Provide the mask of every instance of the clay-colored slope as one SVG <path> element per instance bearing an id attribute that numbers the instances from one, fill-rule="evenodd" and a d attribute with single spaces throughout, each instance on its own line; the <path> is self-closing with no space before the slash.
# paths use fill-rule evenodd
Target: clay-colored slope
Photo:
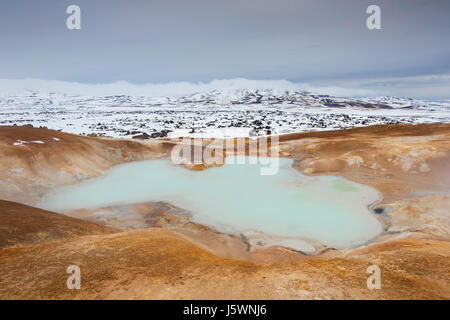
<path id="1" fill-rule="evenodd" d="M 236 299 L 341 299 L 362 298 L 391 299 L 450 299 L 450 218 L 450 124 L 390 125 L 337 131 L 304 133 L 280 137 L 280 155 L 293 158 L 295 168 L 306 174 L 337 175 L 377 188 L 383 196 L 383 213 L 378 216 L 386 223 L 386 232 L 370 245 L 354 249 L 325 251 L 316 256 L 307 256 L 295 261 L 272 263 L 275 256 L 264 250 L 257 251 L 260 258 L 251 262 L 217 257 L 221 252 L 224 257 L 236 257 L 222 252 L 228 248 L 222 237 L 206 237 L 197 228 L 172 230 L 155 228 L 109 234 L 81 221 L 75 222 L 63 216 L 54 219 L 51 213 L 33 215 L 15 220 L 9 216 L 9 231 L 4 232 L 0 219 L 0 231 L 4 239 L 26 245 L 0 249 L 0 298 L 60 299 L 65 298 L 130 298 L 169 299 L 184 298 L 207 299 L 221 298 Z M 175 140 L 143 142 L 83 137 L 50 130 L 25 127 L 0 127 L 0 199 L 17 199 L 30 204 L 56 185 L 68 184 L 97 175 L 114 165 L 129 161 L 168 157 Z M 380 266 L 382 287 L 379 291 L 366 289 L 367 267 L 373 264 Z M 81 267 L 82 290 L 68 290 L 66 268 L 74 264 Z M 20 141 L 40 141 L 44 143 L 20 143 Z M 43 237 L 39 235 L 43 229 L 50 234 Z"/>
<path id="2" fill-rule="evenodd" d="M 72 218 L 59 214 L 24 205 L 8 201 L 0 200 L 0 248 L 10 247 L 24 245 L 28 245 L 60 239 L 95 234 L 109 234 L 117 231 L 117 230 L 90 222 Z"/>
<path id="3" fill-rule="evenodd" d="M 376 125 L 370 126 L 328 131 L 304 132 L 281 135 L 279 138 L 280 141 L 288 141 L 306 138 L 323 138 L 350 137 L 356 135 L 369 135 L 382 137 L 389 136 L 425 136 L 441 134 L 449 134 L 450 124 L 446 123 L 441 124 L 394 124 Z"/>
<path id="4" fill-rule="evenodd" d="M 173 145 L 166 142 L 156 142 L 148 143 L 127 139 L 118 139 L 96 138 L 75 135 L 47 129 L 28 126 L 0 126 L 0 199 L 9 200 L 29 204 L 34 204 L 50 189 L 56 185 L 71 184 L 83 179 L 100 175 L 105 170 L 115 165 L 129 161 L 162 158 L 167 157 Z"/>
<path id="5" fill-rule="evenodd" d="M 450 298 L 448 272 L 450 268 L 449 245 L 445 242 L 416 239 L 396 240 L 373 249 L 358 250 L 348 257 L 317 258 L 291 263 L 278 263 L 264 266 L 248 262 L 219 258 L 197 247 L 182 235 L 166 229 L 152 228 L 107 235 L 87 236 L 17 248 L 4 249 L 0 251 L 0 299 L 59 299 L 66 298 L 89 299 L 139 299 L 346 299 L 365 298 L 388 299 L 435 299 Z M 368 290 L 366 284 L 367 279 L 366 268 L 373 264 L 380 265 L 382 286 L 381 290 Z M 69 275 L 65 272 L 69 265 L 78 265 L 81 270 L 81 290 L 70 290 L 65 286 Z"/>
<path id="6" fill-rule="evenodd" d="M 386 125 L 338 131 L 294 134 L 281 137 L 280 151 L 282 155 L 294 158 L 294 167 L 306 174 L 315 175 L 333 175 L 342 176 L 350 180 L 371 186 L 379 190 L 383 197 L 385 203 L 432 193 L 447 193 L 450 189 L 450 124 L 435 124 L 431 125 Z"/>

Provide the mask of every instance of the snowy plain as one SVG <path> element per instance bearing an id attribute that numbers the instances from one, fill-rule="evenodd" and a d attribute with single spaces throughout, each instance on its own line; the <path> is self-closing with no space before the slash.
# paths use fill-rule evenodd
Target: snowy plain
<path id="1" fill-rule="evenodd" d="M 295 132 L 338 129 L 390 123 L 437 123 L 450 121 L 450 102 L 436 102 L 390 97 L 358 98 L 341 98 L 301 91 L 266 89 L 220 89 L 178 97 L 134 96 L 130 95 L 101 96 L 73 95 L 58 93 L 26 92 L 18 94 L 0 94 L 0 125 L 22 125 L 29 124 L 77 134 L 92 134 L 115 137 L 128 137 L 143 136 L 149 138 L 174 137 L 235 137 L 277 135 Z"/>

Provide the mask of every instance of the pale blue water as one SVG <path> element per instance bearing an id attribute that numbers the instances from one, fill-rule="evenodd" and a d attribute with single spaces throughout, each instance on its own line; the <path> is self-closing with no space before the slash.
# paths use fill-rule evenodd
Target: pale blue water
<path id="1" fill-rule="evenodd" d="M 175 165 L 167 160 L 156 160 L 128 163 L 114 167 L 103 176 L 70 186 L 62 187 L 47 195 L 40 203 L 40 207 L 59 212 L 83 208 L 96 208 L 114 205 L 120 205 L 151 201 L 166 201 L 192 212 L 194 221 L 213 226 L 220 231 L 231 233 L 258 231 L 272 236 L 305 239 L 309 239 L 337 248 L 352 247 L 363 244 L 377 236 L 383 229 L 375 216 L 366 207 L 378 198 L 377 190 L 339 178 L 327 176 L 317 177 L 305 176 L 292 168 L 292 159 L 280 158 L 280 169 L 276 175 L 260 175 L 260 165 L 240 164 L 230 164 L 235 157 L 229 157 L 224 166 L 203 171 L 190 171 Z"/>

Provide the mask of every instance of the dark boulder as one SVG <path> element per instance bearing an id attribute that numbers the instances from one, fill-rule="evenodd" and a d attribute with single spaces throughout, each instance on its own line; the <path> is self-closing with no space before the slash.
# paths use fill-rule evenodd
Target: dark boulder
<path id="1" fill-rule="evenodd" d="M 132 138 L 135 139 L 141 139 L 146 140 L 144 139 L 148 139 L 151 137 L 146 133 L 141 133 L 143 134 L 133 136 Z"/>
<path id="2" fill-rule="evenodd" d="M 380 214 L 384 213 L 384 208 L 380 207 L 377 207 L 373 209 L 374 213 L 376 214 Z"/>

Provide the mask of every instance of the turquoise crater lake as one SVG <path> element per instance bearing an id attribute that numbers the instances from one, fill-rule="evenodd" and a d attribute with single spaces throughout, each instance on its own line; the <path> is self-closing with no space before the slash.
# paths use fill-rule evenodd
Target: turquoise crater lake
<path id="1" fill-rule="evenodd" d="M 191 212 L 193 221 L 215 227 L 219 231 L 233 234 L 244 233 L 260 233 L 278 239 L 278 243 L 303 251 L 314 252 L 313 244 L 320 244 L 338 248 L 345 248 L 359 246 L 373 239 L 383 231 L 379 220 L 368 210 L 368 205 L 378 199 L 378 192 L 370 187 L 350 182 L 341 178 L 329 176 L 305 176 L 293 168 L 291 159 L 279 158 L 279 169 L 276 175 L 260 175 L 261 164 L 249 164 L 249 157 L 226 157 L 226 165 L 201 171 L 190 171 L 174 164 L 168 160 L 156 160 L 133 162 L 119 165 L 109 170 L 102 176 L 72 185 L 58 188 L 45 196 L 40 203 L 39 207 L 58 212 L 84 208 L 97 208 L 114 205 L 123 205 L 151 201 L 166 201 Z M 246 164 L 235 164 L 237 158 Z"/>

